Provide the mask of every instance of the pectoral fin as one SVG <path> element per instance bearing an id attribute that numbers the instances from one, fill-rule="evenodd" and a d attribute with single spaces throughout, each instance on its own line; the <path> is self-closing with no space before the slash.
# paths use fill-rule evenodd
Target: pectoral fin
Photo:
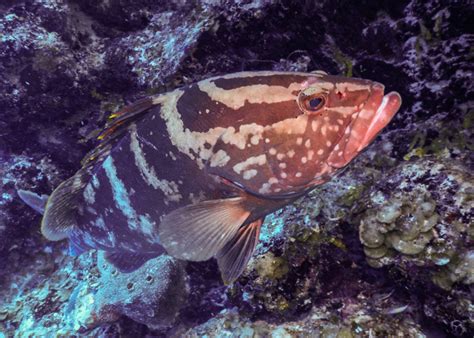
<path id="1" fill-rule="evenodd" d="M 165 216 L 159 226 L 159 237 L 161 243 L 170 255 L 180 259 L 195 261 L 203 261 L 209 259 L 217 254 L 237 233 L 241 225 L 246 221 L 250 214 L 245 205 L 245 197 L 237 197 L 233 198 L 205 201 L 178 209 Z"/>
<path id="2" fill-rule="evenodd" d="M 217 253 L 216 258 L 221 272 L 222 278 L 225 284 L 229 284 L 238 278 L 245 268 L 253 253 L 258 242 L 261 226 L 263 222 L 263 219 L 259 219 L 239 229 L 237 234 Z"/>

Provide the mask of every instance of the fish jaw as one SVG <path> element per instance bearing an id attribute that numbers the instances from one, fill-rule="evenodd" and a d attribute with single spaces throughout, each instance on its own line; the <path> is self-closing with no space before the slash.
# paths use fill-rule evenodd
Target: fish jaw
<path id="1" fill-rule="evenodd" d="M 347 126 L 345 133 L 341 140 L 328 158 L 327 163 L 334 168 L 340 168 L 346 165 L 373 141 L 378 134 L 391 120 L 400 108 L 402 100 L 400 95 L 396 92 L 391 92 L 384 96 L 384 86 L 376 82 L 372 87 L 372 92 L 370 97 L 354 118 L 351 124 Z"/>
<path id="2" fill-rule="evenodd" d="M 367 130 L 364 138 L 357 149 L 358 153 L 359 152 L 369 145 L 377 135 L 391 120 L 399 109 L 401 105 L 401 96 L 396 92 L 391 92 L 384 96 L 381 104 L 377 110 L 374 117 L 371 122 Z"/>

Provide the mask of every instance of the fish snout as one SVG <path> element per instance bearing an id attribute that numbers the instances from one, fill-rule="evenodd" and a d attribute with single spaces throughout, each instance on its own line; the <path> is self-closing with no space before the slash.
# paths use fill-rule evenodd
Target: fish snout
<path id="1" fill-rule="evenodd" d="M 353 146 L 357 153 L 361 151 L 371 143 L 382 129 L 389 123 L 401 106 L 401 96 L 396 92 L 391 92 L 384 96 L 384 86 L 380 84 L 375 84 L 373 87 L 373 92 L 368 110 L 372 113 L 364 119 L 364 116 L 359 116 L 356 122 L 359 128 L 357 128 L 359 133 L 357 141 L 355 141 Z"/>
<path id="2" fill-rule="evenodd" d="M 400 95 L 396 92 L 391 92 L 384 96 L 384 86 L 376 82 L 372 85 L 371 94 L 364 106 L 346 130 L 346 132 L 338 147 L 343 150 L 332 154 L 328 160 L 328 164 L 334 167 L 342 167 L 351 161 L 354 157 L 371 143 L 382 129 L 388 124 L 400 108 L 402 100 Z"/>

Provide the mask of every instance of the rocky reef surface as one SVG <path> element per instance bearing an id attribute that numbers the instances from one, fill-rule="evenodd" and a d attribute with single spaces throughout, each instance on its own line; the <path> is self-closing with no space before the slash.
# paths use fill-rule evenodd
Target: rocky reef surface
<path id="1" fill-rule="evenodd" d="M 264 336 L 283 337 L 311 335 L 324 337 L 447 336 L 472 337 L 474 330 L 474 228 L 474 158 L 473 31 L 474 11 L 467 1 L 241 1 L 3 0 L 0 7 L 0 337 L 75 336 L 111 337 L 126 336 Z M 123 274 L 110 267 L 96 251 L 70 258 L 66 242 L 47 242 L 39 233 L 40 216 L 20 202 L 16 191 L 21 188 L 48 195 L 62 180 L 73 174 L 111 112 L 141 96 L 164 91 L 214 75 L 237 71 L 263 69 L 306 71 L 322 69 L 330 73 L 367 78 L 384 83 L 387 89 L 399 91 L 404 100 L 400 112 L 369 149 L 357 158 L 341 175 L 291 205 L 267 217 L 257 250 L 243 275 L 233 285 L 223 286 L 215 262 L 187 263 L 163 256 L 150 261 L 133 274 Z"/>

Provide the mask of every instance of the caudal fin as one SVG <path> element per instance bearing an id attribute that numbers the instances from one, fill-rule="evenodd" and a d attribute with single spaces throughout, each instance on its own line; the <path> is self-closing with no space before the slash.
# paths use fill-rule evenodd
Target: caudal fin
<path id="1" fill-rule="evenodd" d="M 49 197 L 48 195 L 39 195 L 36 193 L 31 191 L 19 189 L 17 192 L 18 195 L 23 202 L 36 211 L 41 214 L 44 214 L 45 209 L 47 201 Z"/>
<path id="2" fill-rule="evenodd" d="M 53 192 L 46 204 L 41 226 L 41 230 L 43 235 L 50 240 L 57 241 L 67 238 L 72 229 L 77 225 L 77 217 L 80 206 L 80 196 L 88 181 L 88 173 L 84 170 L 80 170 L 73 176 L 59 185 Z"/>

